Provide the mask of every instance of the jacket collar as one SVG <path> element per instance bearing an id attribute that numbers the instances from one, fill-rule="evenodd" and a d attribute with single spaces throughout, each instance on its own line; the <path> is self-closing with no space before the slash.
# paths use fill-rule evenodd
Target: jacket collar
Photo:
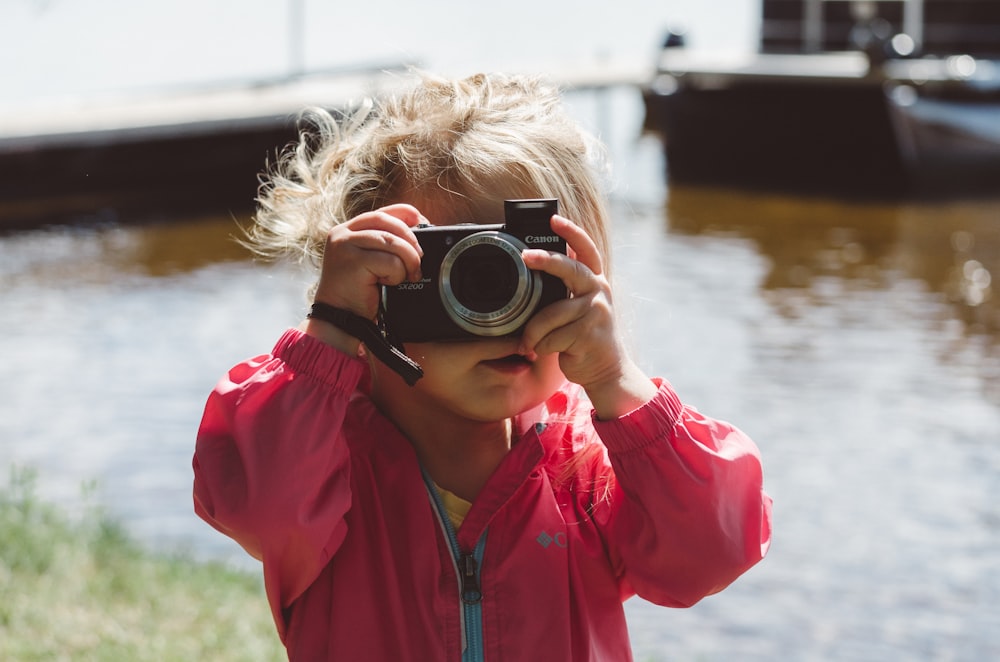
<path id="1" fill-rule="evenodd" d="M 510 500 L 541 462 L 545 455 L 545 451 L 537 433 L 534 428 L 529 428 L 503 459 L 478 495 L 457 534 L 459 546 L 462 550 L 468 551 L 472 549 L 494 517 Z"/>

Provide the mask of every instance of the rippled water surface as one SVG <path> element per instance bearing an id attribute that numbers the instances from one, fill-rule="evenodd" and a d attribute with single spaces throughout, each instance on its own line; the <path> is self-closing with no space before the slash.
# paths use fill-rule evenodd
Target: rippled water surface
<path id="1" fill-rule="evenodd" d="M 582 98 L 574 102 L 611 144 L 617 166 L 614 231 L 618 301 L 643 367 L 670 379 L 686 401 L 751 433 L 764 454 L 768 490 L 775 499 L 775 537 L 770 557 L 723 593 L 687 610 L 665 610 L 634 599 L 627 606 L 638 660 L 985 660 L 1000 657 L 1000 316 L 991 279 L 1000 272 L 1000 199 L 923 205 L 850 203 L 704 189 L 665 189 L 658 145 L 637 137 L 633 100 Z M 231 241 L 237 222 L 222 214 L 141 225 L 118 223 L 0 235 L 0 334 L 6 350 L 0 365 L 0 466 L 37 467 L 42 494 L 74 508 L 84 483 L 96 479 L 98 497 L 150 546 L 192 548 L 196 553 L 248 565 L 240 551 L 193 516 L 190 499 L 192 442 L 206 394 L 231 363 L 268 350 L 281 331 L 303 315 L 306 277 L 293 267 L 255 264 Z"/>

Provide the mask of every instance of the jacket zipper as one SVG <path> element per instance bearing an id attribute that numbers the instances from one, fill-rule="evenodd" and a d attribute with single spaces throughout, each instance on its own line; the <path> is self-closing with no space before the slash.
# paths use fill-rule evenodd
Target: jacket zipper
<path id="1" fill-rule="evenodd" d="M 486 539 L 486 531 L 482 534 L 472 552 L 463 552 L 458 545 L 457 536 L 437 489 L 425 472 L 424 479 L 438 518 L 449 544 L 453 562 L 459 584 L 459 605 L 462 618 L 463 641 L 462 662 L 481 662 L 485 660 L 482 618 L 482 594 L 480 580 L 482 563 Z"/>
<path id="2" fill-rule="evenodd" d="M 479 585 L 478 570 L 478 563 L 474 554 L 462 553 L 459 558 L 458 567 L 461 576 L 462 600 L 465 605 L 471 605 L 479 603 L 482 598 L 482 593 Z"/>
<path id="3" fill-rule="evenodd" d="M 485 546 L 486 536 L 484 531 L 472 553 L 461 553 L 457 556 L 459 573 L 461 578 L 462 605 L 465 627 L 465 637 L 466 643 L 463 653 L 463 662 L 482 662 L 485 658 L 482 616 L 482 594 L 480 586 L 479 573 Z M 456 539 L 453 553 L 458 552 Z"/>

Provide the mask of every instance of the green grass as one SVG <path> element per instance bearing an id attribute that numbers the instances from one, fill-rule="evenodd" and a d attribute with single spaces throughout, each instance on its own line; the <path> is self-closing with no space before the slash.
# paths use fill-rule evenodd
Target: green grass
<path id="1" fill-rule="evenodd" d="M 0 489 L 0 661 L 200 661 L 274 661 L 288 659 L 278 641 L 259 577 L 215 563 L 198 562 L 186 556 L 150 553 L 126 535 L 121 525 L 96 508 L 89 508 L 82 518 L 71 518 L 35 497 L 33 473 L 13 469 L 8 487 Z"/>

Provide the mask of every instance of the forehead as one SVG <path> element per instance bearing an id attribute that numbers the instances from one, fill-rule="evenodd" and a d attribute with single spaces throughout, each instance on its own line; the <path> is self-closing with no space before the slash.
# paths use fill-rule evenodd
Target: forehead
<path id="1" fill-rule="evenodd" d="M 434 225 L 450 225 L 461 223 L 495 224 L 504 222 L 504 199 L 517 196 L 500 196 L 494 199 L 477 199 L 443 194 L 439 196 L 409 196 L 400 201 L 413 205 Z"/>

